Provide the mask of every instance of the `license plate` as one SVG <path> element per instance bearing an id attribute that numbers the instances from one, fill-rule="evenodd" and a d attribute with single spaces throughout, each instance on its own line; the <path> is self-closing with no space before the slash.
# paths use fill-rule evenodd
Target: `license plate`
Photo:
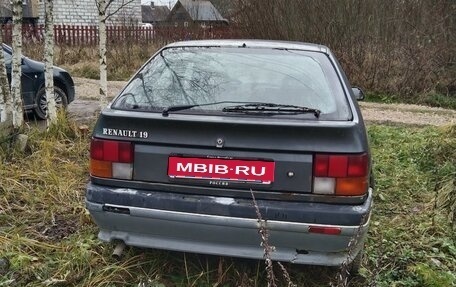
<path id="1" fill-rule="evenodd" d="M 269 161 L 247 160 L 229 159 L 207 158 L 179 157 L 170 156 L 168 163 L 168 177 L 173 178 L 198 179 L 219 180 L 242 182 L 248 182 L 262 184 L 271 184 L 274 180 L 275 163 Z"/>

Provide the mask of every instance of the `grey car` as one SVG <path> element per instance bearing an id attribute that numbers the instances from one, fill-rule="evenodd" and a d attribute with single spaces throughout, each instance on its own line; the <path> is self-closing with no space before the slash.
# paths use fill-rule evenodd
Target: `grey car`
<path id="1" fill-rule="evenodd" d="M 95 126 L 91 143 L 90 181 L 86 193 L 86 206 L 100 230 L 98 237 L 105 242 L 120 241 L 132 246 L 248 258 L 263 259 L 264 253 L 259 233 L 258 210 L 269 233 L 269 244 L 275 247 L 271 255 L 273 260 L 305 264 L 335 266 L 348 262 L 355 273 L 359 267 L 368 227 L 372 203 L 371 157 L 364 123 L 357 102 L 363 95 L 360 89 L 352 88 L 335 57 L 327 47 L 308 43 L 250 40 L 210 40 L 173 43 L 162 48 L 135 74 L 123 90 L 102 112 Z"/>

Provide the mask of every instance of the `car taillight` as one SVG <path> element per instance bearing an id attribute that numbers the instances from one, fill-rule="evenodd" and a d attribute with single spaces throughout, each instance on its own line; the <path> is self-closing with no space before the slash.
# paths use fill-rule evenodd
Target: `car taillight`
<path id="1" fill-rule="evenodd" d="M 342 229 L 338 227 L 334 227 L 316 226 L 309 226 L 309 227 L 308 231 L 311 233 L 316 233 L 330 235 L 337 235 L 341 234 L 342 230 Z"/>
<path id="2" fill-rule="evenodd" d="M 133 144 L 129 142 L 106 140 L 97 139 L 93 138 L 91 142 L 90 155 L 90 175 L 105 178 L 132 179 L 134 155 L 134 148 Z"/>
<path id="3" fill-rule="evenodd" d="M 369 162 L 367 154 L 347 155 L 315 154 L 313 162 L 313 193 L 318 194 L 324 194 L 348 196 L 357 196 L 365 194 L 367 192 L 368 184 Z"/>

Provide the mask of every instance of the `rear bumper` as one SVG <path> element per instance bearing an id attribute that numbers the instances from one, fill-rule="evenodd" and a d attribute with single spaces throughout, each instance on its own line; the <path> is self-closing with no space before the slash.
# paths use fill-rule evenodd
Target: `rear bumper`
<path id="1" fill-rule="evenodd" d="M 113 197 L 119 196 L 138 197 L 139 190 L 112 189 L 89 184 L 86 205 L 96 223 L 100 227 L 99 238 L 105 241 L 122 240 L 128 245 L 151 248 L 258 259 L 262 259 L 264 255 L 263 249 L 260 245 L 259 224 L 257 219 L 230 215 L 218 215 L 213 212 L 193 212 L 173 210 L 164 201 L 161 208 L 148 208 L 136 206 L 97 202 L 92 201 L 94 192 L 111 192 Z M 360 249 L 366 236 L 369 222 L 369 215 L 372 195 L 370 191 L 369 198 L 365 204 L 354 207 L 353 212 L 364 211 L 363 221 L 353 225 L 325 224 L 284 220 L 267 220 L 265 225 L 269 232 L 269 244 L 276 247 L 271 259 L 288 262 L 307 264 L 333 266 L 340 265 L 348 256 L 347 246 L 353 237 L 359 238 L 350 253 L 352 260 Z M 339 235 L 327 235 L 308 232 L 310 226 L 337 227 L 342 230 Z M 236 200 L 227 198 L 219 198 L 213 202 L 215 206 L 228 206 L 234 211 L 238 204 Z M 337 210 L 337 205 L 318 204 L 312 203 L 317 208 L 324 209 L 329 214 L 333 210 Z M 186 198 L 195 205 L 199 204 L 197 197 L 179 195 Z M 301 212 L 306 219 L 306 204 L 303 203 Z M 265 201 L 258 201 L 259 208 L 264 210 Z M 334 213 L 335 223 L 341 213 Z M 286 217 L 288 211 L 284 210 L 282 215 Z M 274 205 L 274 201 L 267 204 Z"/>

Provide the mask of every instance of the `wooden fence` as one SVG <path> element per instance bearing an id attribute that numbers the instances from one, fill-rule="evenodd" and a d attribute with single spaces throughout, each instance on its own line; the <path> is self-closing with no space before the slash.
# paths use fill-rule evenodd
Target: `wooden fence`
<path id="1" fill-rule="evenodd" d="M 199 39 L 207 39 L 240 38 L 239 30 L 231 27 L 184 28 L 166 27 L 157 27 L 125 26 L 107 26 L 107 33 L 108 43 L 125 43 L 126 41 L 132 43 L 164 43 L 172 41 Z M 98 45 L 98 26 L 62 25 L 54 25 L 55 44 L 60 45 L 68 45 L 72 46 L 87 45 Z M 44 41 L 44 33 L 45 35 L 44 25 L 23 25 L 23 39 L 24 43 L 39 43 Z M 2 25 L 3 39 L 5 43 L 11 43 L 12 37 L 12 25 Z"/>

